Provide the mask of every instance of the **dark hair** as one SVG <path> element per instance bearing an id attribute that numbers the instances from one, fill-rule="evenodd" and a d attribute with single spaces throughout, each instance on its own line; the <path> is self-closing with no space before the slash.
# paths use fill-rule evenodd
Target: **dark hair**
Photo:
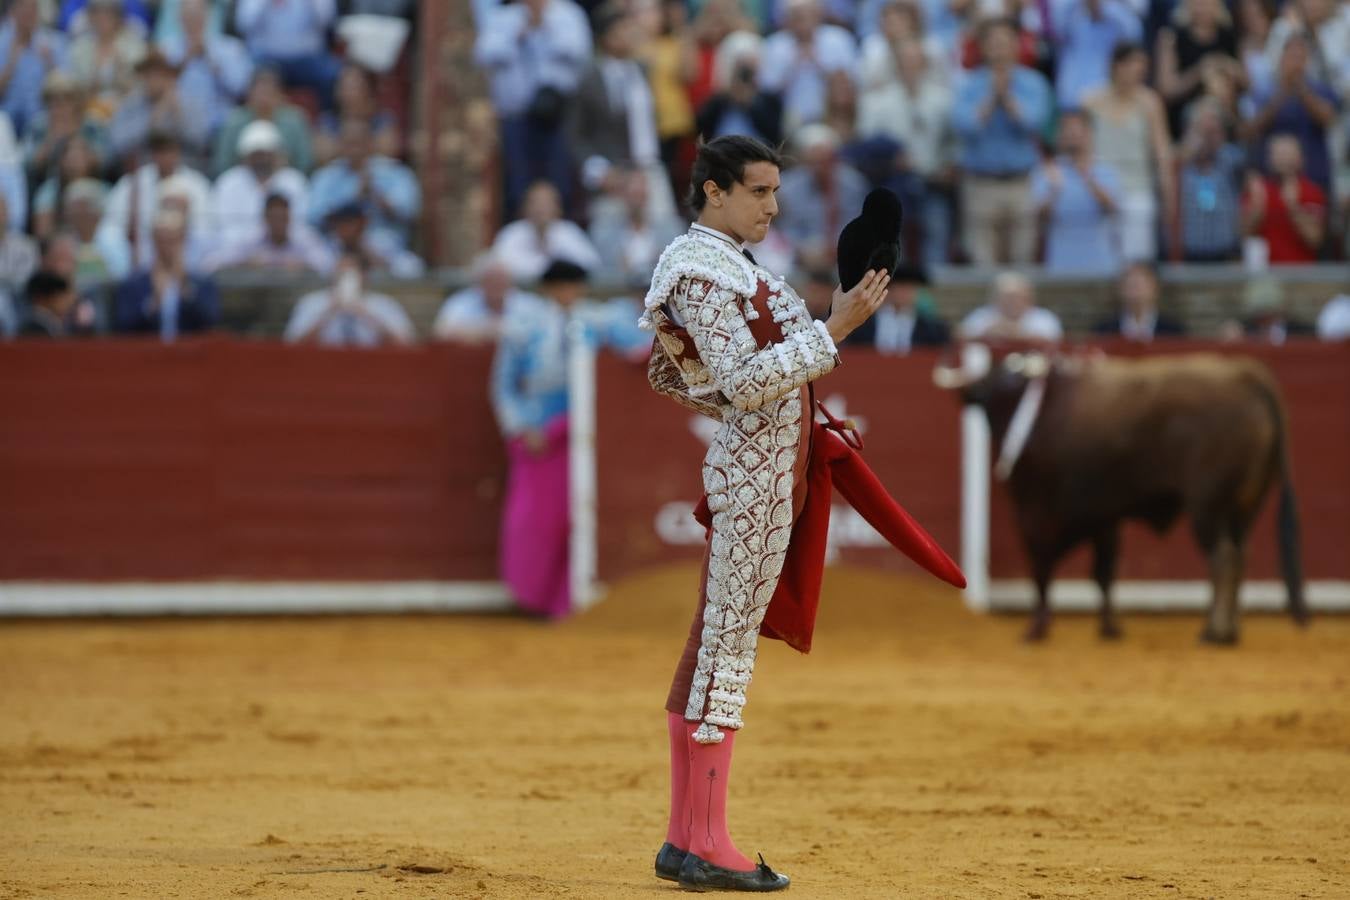
<path id="1" fill-rule="evenodd" d="M 1007 17 L 995 17 L 984 20 L 978 27 L 977 34 L 977 41 L 982 44 L 994 30 L 1001 28 L 1011 31 L 1016 37 L 1020 32 L 1017 22 Z"/>
<path id="2" fill-rule="evenodd" d="M 1094 118 L 1091 112 L 1087 109 L 1083 107 L 1072 107 L 1064 110 L 1060 113 L 1060 123 L 1061 127 L 1065 120 L 1073 118 L 1080 120 L 1090 128 L 1094 123 Z"/>
<path id="3" fill-rule="evenodd" d="M 41 303 L 66 293 L 71 289 L 71 284 L 67 278 L 51 270 L 39 269 L 28 280 L 25 291 L 28 301 L 32 304 Z"/>
<path id="4" fill-rule="evenodd" d="M 783 158 L 779 152 L 753 137 L 741 135 L 726 135 L 705 143 L 700 142 L 697 148 L 697 156 L 693 165 L 687 202 L 694 211 L 701 212 L 706 205 L 707 198 L 703 186 L 707 180 L 712 180 L 721 190 L 730 190 L 733 184 L 742 182 L 746 165 L 757 162 L 767 162 L 781 169 L 783 165 Z"/>
<path id="5" fill-rule="evenodd" d="M 1124 60 L 1136 54 L 1145 54 L 1143 46 L 1137 43 L 1125 41 L 1116 44 L 1111 55 L 1110 69 L 1114 71 L 1117 66 Z"/>
<path id="6" fill-rule="evenodd" d="M 538 280 L 541 285 L 552 284 L 585 284 L 588 280 L 589 274 L 585 268 L 571 261 L 562 259 L 556 259 L 551 261 Z"/>
<path id="7" fill-rule="evenodd" d="M 337 222 L 358 219 L 366 220 L 368 217 L 364 208 L 360 203 L 353 201 L 339 206 L 328 214 L 325 221 L 330 226 Z"/>
<path id="8" fill-rule="evenodd" d="M 290 208 L 291 204 L 289 199 L 285 194 L 275 192 L 267 195 L 265 199 L 264 208 L 266 209 L 276 205 L 281 205 Z"/>
<path id="9" fill-rule="evenodd" d="M 158 129 L 150 132 L 147 139 L 147 147 L 152 153 L 160 150 L 177 149 L 181 146 L 177 134 L 171 131 Z"/>
<path id="10" fill-rule="evenodd" d="M 628 20 L 629 14 L 625 6 L 616 2 L 607 2 L 596 8 L 592 14 L 591 20 L 593 39 L 596 43 L 602 42 L 613 28 Z"/>
<path id="11" fill-rule="evenodd" d="M 256 66 L 249 84 L 250 89 L 264 79 L 270 78 L 284 85 L 284 81 L 280 67 L 272 63 L 264 63 Z"/>

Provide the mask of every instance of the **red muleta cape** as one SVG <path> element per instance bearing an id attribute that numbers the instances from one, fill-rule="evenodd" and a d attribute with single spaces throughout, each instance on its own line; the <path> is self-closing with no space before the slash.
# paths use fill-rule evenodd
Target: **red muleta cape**
<path id="1" fill-rule="evenodd" d="M 816 401 L 810 385 L 812 401 L 808 408 L 818 407 L 827 422 L 813 422 L 810 456 L 804 474 L 806 499 L 794 525 L 779 581 L 760 629 L 761 635 L 781 640 L 804 654 L 810 651 L 823 576 L 833 489 L 837 488 L 841 496 L 894 547 L 939 579 L 962 589 L 967 585 L 962 571 L 937 542 L 888 492 L 861 456 L 862 440 L 850 424 L 838 420 Z M 769 308 L 767 286 L 762 280 L 754 297 L 749 300 L 757 315 L 746 320 L 759 347 L 785 339 Z M 712 517 L 704 494 L 694 512 L 695 519 L 711 532 Z M 686 354 L 698 356 L 687 330 L 669 323 L 672 331 L 680 334 Z"/>
<path id="2" fill-rule="evenodd" d="M 810 651 L 822 582 L 832 502 L 833 488 L 894 547 L 939 579 L 962 589 L 967 583 L 962 571 L 938 543 L 888 492 L 854 446 L 847 442 L 852 431 L 829 414 L 822 404 L 816 404 L 829 421 L 812 423 L 814 431 L 806 474 L 806 501 L 794 525 L 781 575 L 762 624 L 760 635 L 781 640 L 804 654 Z M 704 495 L 693 514 L 706 529 L 711 529 L 712 518 Z"/>

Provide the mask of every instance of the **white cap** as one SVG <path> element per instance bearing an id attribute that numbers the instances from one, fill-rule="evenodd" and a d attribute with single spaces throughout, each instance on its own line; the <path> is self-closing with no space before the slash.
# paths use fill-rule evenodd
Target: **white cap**
<path id="1" fill-rule="evenodd" d="M 252 153 L 263 151 L 271 152 L 280 150 L 282 146 L 282 138 L 278 129 L 272 122 L 260 119 L 252 122 L 243 129 L 238 140 L 237 150 L 240 156 L 246 156 Z"/>
<path id="2" fill-rule="evenodd" d="M 837 132 L 829 126 L 822 123 L 813 123 L 802 126 L 796 133 L 794 137 L 794 143 L 798 152 L 806 153 L 819 147 L 833 150 L 837 150 L 840 145 L 840 140 Z"/>

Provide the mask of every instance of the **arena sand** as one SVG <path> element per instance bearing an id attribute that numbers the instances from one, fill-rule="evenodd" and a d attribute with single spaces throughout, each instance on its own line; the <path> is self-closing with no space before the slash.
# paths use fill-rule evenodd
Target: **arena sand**
<path id="1" fill-rule="evenodd" d="M 682 565 L 626 582 L 590 615 L 553 626 L 503 616 L 46 622 L 0 624 L 0 898 L 677 897 L 677 889 L 650 874 L 667 812 L 666 740 L 661 702 L 691 614 L 695 571 Z M 1321 617 L 1304 633 L 1282 617 L 1247 617 L 1243 647 L 1225 651 L 1197 645 L 1199 616 L 1127 617 L 1123 642 L 1101 644 L 1088 617 L 1060 618 L 1048 646 L 1020 645 L 1021 619 L 970 615 L 955 594 L 931 583 L 842 570 L 830 575 L 814 653 L 807 657 L 765 640 L 733 772 L 732 828 L 740 844 L 793 876 L 795 898 L 1350 898 L 1350 618 Z"/>

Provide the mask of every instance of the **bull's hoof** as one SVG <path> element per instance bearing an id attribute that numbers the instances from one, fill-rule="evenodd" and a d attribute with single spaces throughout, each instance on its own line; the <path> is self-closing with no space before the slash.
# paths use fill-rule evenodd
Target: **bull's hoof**
<path id="1" fill-rule="evenodd" d="M 1049 625 L 1048 621 L 1038 619 L 1032 621 L 1023 634 L 1022 639 L 1023 643 L 1038 643 L 1043 641 L 1047 638 L 1049 630 Z"/>
<path id="2" fill-rule="evenodd" d="M 1200 641 L 1217 646 L 1236 646 L 1239 642 L 1237 631 L 1223 632 L 1211 628 L 1207 628 L 1200 634 Z"/>
<path id="3" fill-rule="evenodd" d="M 1307 628 L 1311 622 L 1311 614 L 1305 609 L 1303 610 L 1295 611 L 1292 615 L 1293 620 L 1296 625 L 1301 628 Z"/>
<path id="4" fill-rule="evenodd" d="M 1113 641 L 1120 640 L 1123 636 L 1123 630 L 1115 623 L 1113 622 L 1099 626 L 1099 639 L 1107 641 Z"/>

